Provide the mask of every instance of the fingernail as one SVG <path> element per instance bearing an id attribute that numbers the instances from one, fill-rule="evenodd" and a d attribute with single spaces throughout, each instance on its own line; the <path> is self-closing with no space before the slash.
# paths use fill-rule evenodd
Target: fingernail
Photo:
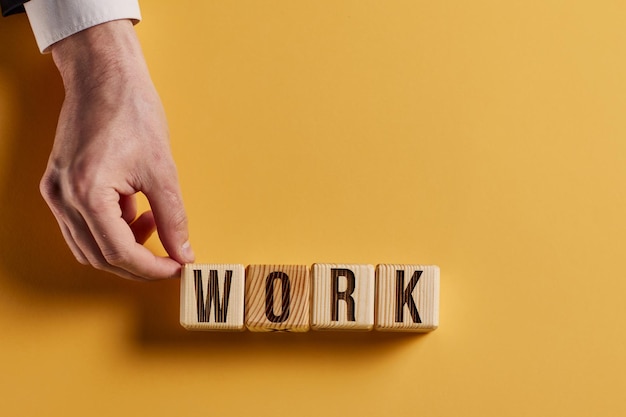
<path id="1" fill-rule="evenodd" d="M 182 253 L 184 260 L 188 263 L 192 263 L 195 259 L 195 255 L 192 249 L 189 241 L 186 241 L 182 246 Z"/>

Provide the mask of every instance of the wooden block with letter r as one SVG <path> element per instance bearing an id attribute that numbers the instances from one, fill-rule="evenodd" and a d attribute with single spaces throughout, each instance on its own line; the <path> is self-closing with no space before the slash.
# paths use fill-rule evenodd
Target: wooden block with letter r
<path id="1" fill-rule="evenodd" d="M 180 321 L 182 326 L 191 330 L 222 330 L 239 331 L 244 330 L 244 307 L 245 273 L 243 265 L 235 264 L 186 264 L 182 266 L 181 277 L 181 298 Z"/>
<path id="2" fill-rule="evenodd" d="M 375 283 L 375 273 L 373 265 L 337 264 L 314 264 L 312 268 L 312 329 L 317 330 L 371 330 L 374 325 Z"/>
<path id="3" fill-rule="evenodd" d="M 422 332 L 435 330 L 439 324 L 439 267 L 435 266 L 383 264 L 377 266 L 376 276 L 377 282 L 377 311 L 376 330 L 387 331 L 411 331 Z"/>
<path id="4" fill-rule="evenodd" d="M 278 331 L 307 332 L 310 327 L 310 315 L 309 311 L 310 301 L 310 276 L 308 266 L 302 265 L 289 266 L 285 265 L 248 265 L 246 275 L 246 327 L 251 331 Z"/>

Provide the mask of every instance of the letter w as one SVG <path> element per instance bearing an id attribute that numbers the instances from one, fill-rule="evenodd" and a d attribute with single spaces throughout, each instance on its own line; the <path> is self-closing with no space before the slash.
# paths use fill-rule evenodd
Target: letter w
<path id="1" fill-rule="evenodd" d="M 220 302 L 219 291 L 218 270 L 210 270 L 209 274 L 206 300 L 204 296 L 202 281 L 202 270 L 194 270 L 194 276 L 197 307 L 197 312 L 198 322 L 210 322 L 211 305 L 213 305 L 215 323 L 225 323 L 227 320 L 228 305 L 233 272 L 232 270 L 225 271 L 225 277 L 224 282 L 223 295 Z"/>

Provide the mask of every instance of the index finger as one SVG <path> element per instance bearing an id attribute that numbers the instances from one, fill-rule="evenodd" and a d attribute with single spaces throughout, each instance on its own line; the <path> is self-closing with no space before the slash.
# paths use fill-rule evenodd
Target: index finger
<path id="1" fill-rule="evenodd" d="M 81 214 L 86 222 L 98 246 L 105 261 L 113 267 L 126 271 L 130 274 L 152 280 L 174 278 L 180 275 L 180 264 L 171 258 L 157 256 L 145 247 L 136 241 L 133 232 L 122 216 L 117 195 L 110 194 L 101 203 L 96 210 L 81 210 Z M 117 194 L 114 190 L 110 192 Z"/>

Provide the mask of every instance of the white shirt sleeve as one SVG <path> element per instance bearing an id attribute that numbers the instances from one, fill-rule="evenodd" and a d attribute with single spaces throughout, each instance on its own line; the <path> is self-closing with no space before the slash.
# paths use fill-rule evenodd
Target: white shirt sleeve
<path id="1" fill-rule="evenodd" d="M 44 54 L 51 45 L 73 34 L 93 26 L 110 21 L 124 19 L 129 19 L 136 23 L 140 21 L 141 17 L 138 0 L 31 0 L 24 5 L 40 51 Z"/>

